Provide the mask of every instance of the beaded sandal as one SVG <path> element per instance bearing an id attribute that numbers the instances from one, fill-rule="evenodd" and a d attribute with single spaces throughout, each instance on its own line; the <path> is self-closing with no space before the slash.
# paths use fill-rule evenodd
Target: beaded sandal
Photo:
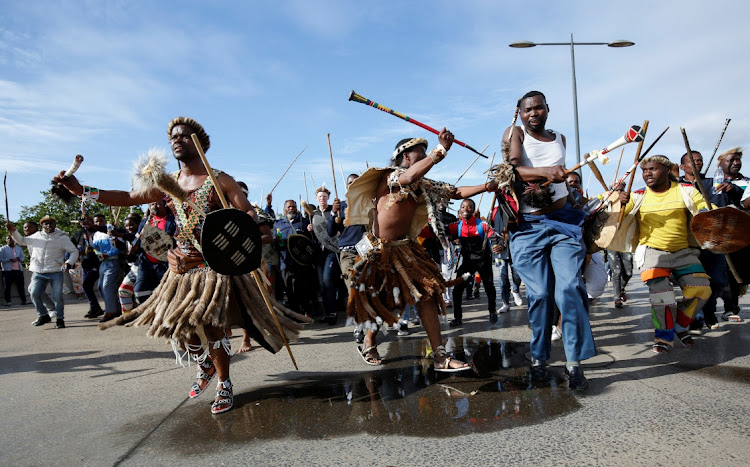
<path id="1" fill-rule="evenodd" d="M 233 394 L 231 381 L 228 379 L 225 381 L 219 381 L 217 386 L 216 399 L 212 404 L 211 409 L 212 414 L 220 414 L 229 411 L 233 406 Z"/>
<path id="2" fill-rule="evenodd" d="M 201 386 L 197 381 L 192 384 L 189 394 L 189 398 L 195 398 L 202 394 L 208 386 L 216 374 L 216 370 L 213 363 L 210 359 L 206 359 L 203 363 L 199 364 L 198 368 L 198 372 L 196 378 L 205 381 L 205 384 L 202 389 Z M 214 368 L 213 373 L 209 374 L 205 371 L 211 370 L 209 369 Z"/>

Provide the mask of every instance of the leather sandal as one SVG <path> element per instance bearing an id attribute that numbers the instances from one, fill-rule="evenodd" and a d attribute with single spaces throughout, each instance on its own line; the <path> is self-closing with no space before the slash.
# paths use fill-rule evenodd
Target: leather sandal
<path id="1" fill-rule="evenodd" d="M 200 379 L 205 381 L 205 385 L 202 389 L 201 386 L 197 381 L 192 384 L 189 394 L 189 398 L 195 398 L 204 392 L 217 372 L 212 361 L 210 359 L 206 359 L 205 363 L 199 364 L 198 371 L 196 379 Z M 214 367 L 213 373 L 209 374 L 205 372 L 209 370 Z"/>
<path id="2" fill-rule="evenodd" d="M 219 381 L 217 386 L 216 399 L 212 404 L 211 409 L 211 414 L 220 414 L 229 411 L 233 406 L 233 393 L 231 381 L 228 379 L 225 381 Z"/>

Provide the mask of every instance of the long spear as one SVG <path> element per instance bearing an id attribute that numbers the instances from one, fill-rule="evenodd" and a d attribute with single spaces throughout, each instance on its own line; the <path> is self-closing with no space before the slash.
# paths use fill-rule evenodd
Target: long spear
<path id="1" fill-rule="evenodd" d="M 269 192 L 269 194 L 271 194 L 281 181 L 292 166 L 307 148 L 309 146 L 305 146 L 305 147 L 294 159 L 287 168 L 273 187 Z"/>
<path id="2" fill-rule="evenodd" d="M 706 171 L 705 169 L 704 175 L 707 173 L 720 145 L 728 125 L 731 120 L 730 118 L 726 118 L 725 124 L 719 139 L 716 145 L 712 155 L 708 163 L 705 167 Z"/>
<path id="3" fill-rule="evenodd" d="M 412 118 L 374 102 L 358 94 L 354 91 L 351 91 L 349 98 L 350 101 L 361 103 L 395 116 L 420 127 L 434 134 L 439 135 L 439 131 Z M 476 154 L 480 155 L 482 157 L 489 158 L 467 144 L 456 139 L 453 142 L 468 149 Z"/>
<path id="4" fill-rule="evenodd" d="M 277 327 L 283 342 L 287 349 L 293 364 L 298 371 L 298 368 L 290 347 L 277 316 L 274 311 L 268 295 L 268 291 L 262 281 L 261 276 L 257 269 L 251 272 L 267 307 Z M 222 206 L 226 209 L 229 205 L 209 163 L 206 157 L 201 144 L 194 132 L 191 136 L 204 165 L 220 199 Z"/>
<path id="5" fill-rule="evenodd" d="M 4 187 L 5 200 L 6 214 L 6 222 L 10 222 L 9 215 L 9 208 L 7 192 L 7 171 L 6 169 L 4 176 L 4 183 L 3 181 Z"/>
<path id="6" fill-rule="evenodd" d="M 327 136 L 331 166 L 332 176 L 334 188 L 334 192 L 335 198 L 338 198 L 337 188 L 337 184 L 335 178 L 335 170 L 334 165 L 331 145 L 330 138 L 330 133 L 328 133 Z"/>
<path id="7" fill-rule="evenodd" d="M 482 154 L 481 154 L 476 157 L 475 158 L 467 168 L 459 177 L 453 185 L 457 185 L 458 183 L 461 179 L 470 169 Z M 481 152 L 483 153 L 489 146 L 489 144 L 487 144 L 483 150 Z"/>
<path id="8" fill-rule="evenodd" d="M 617 176 L 619 172 L 619 168 L 621 163 L 625 148 L 623 147 L 621 151 L 621 153 L 618 160 L 618 164 L 617 164 L 613 181 L 613 185 L 617 180 Z"/>

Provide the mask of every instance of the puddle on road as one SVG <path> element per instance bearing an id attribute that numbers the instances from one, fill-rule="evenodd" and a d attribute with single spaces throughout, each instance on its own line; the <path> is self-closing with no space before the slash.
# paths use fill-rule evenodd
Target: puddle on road
<path id="1" fill-rule="evenodd" d="M 201 444 L 215 446 L 214 442 L 246 443 L 250 440 L 292 438 L 319 439 L 365 433 L 376 435 L 399 435 L 423 437 L 446 437 L 477 432 L 489 432 L 538 423 L 576 410 L 581 406 L 568 388 L 562 368 L 550 368 L 550 381 L 539 383 L 528 383 L 528 361 L 523 357 L 529 345 L 522 343 L 466 339 L 450 340 L 446 348 L 458 358 L 473 363 L 476 370 L 452 374 L 434 373 L 429 360 L 420 357 L 429 353 L 427 340 L 408 339 L 387 344 L 386 366 L 376 371 L 349 374 L 333 373 L 308 375 L 302 379 L 280 385 L 263 387 L 235 395 L 234 410 L 215 417 L 209 412 L 210 396 L 177 410 L 161 428 L 173 449 Z M 202 433 L 200 437 L 184 435 L 187 433 Z"/>

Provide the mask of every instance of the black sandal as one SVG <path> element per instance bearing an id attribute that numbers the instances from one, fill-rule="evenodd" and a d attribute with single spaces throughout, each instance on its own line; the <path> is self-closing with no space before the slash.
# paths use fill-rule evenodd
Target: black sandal
<path id="1" fill-rule="evenodd" d="M 665 354 L 669 353 L 670 349 L 671 349 L 669 345 L 659 342 L 653 344 L 651 349 L 653 353 L 661 354 Z"/>

